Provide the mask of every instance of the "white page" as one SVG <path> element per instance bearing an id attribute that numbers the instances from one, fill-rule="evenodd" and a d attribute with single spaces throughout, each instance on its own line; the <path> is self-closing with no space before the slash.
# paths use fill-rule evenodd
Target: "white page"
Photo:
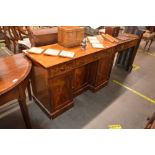
<path id="1" fill-rule="evenodd" d="M 99 44 L 101 42 L 98 40 L 90 40 L 90 43 L 94 44 L 97 43 Z"/>
<path id="2" fill-rule="evenodd" d="M 95 48 L 103 48 L 105 47 L 101 44 L 92 44 L 92 47 Z"/>
<path id="3" fill-rule="evenodd" d="M 43 53 L 47 55 L 52 55 L 57 56 L 60 52 L 60 50 L 50 49 L 48 49 Z"/>
<path id="4" fill-rule="evenodd" d="M 58 55 L 66 57 L 73 58 L 75 54 L 74 52 L 66 51 L 62 50 L 64 51 L 60 51 L 62 52 Z"/>
<path id="5" fill-rule="evenodd" d="M 92 40 L 98 40 L 97 37 L 91 36 L 89 36 L 87 37 L 89 41 Z"/>
<path id="6" fill-rule="evenodd" d="M 37 54 L 41 54 L 44 50 L 45 49 L 34 47 L 33 47 L 29 49 L 28 52 Z"/>

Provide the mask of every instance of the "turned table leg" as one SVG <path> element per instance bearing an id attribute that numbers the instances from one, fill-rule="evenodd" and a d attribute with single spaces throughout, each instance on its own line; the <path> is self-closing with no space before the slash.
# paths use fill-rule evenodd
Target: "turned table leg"
<path id="1" fill-rule="evenodd" d="M 29 82 L 28 79 L 22 84 L 24 85 L 20 85 L 19 88 L 19 96 L 18 100 L 20 107 L 23 117 L 26 127 L 30 129 L 32 128 L 31 125 L 29 116 L 28 109 L 26 103 L 26 98 L 25 89 Z"/>

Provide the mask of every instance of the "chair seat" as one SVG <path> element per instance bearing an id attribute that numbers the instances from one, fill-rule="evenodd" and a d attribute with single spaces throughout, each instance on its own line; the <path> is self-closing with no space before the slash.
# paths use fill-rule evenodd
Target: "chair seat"
<path id="1" fill-rule="evenodd" d="M 155 38 L 155 32 L 151 33 L 150 32 L 146 32 L 143 34 L 143 38 L 146 39 L 150 40 Z"/>

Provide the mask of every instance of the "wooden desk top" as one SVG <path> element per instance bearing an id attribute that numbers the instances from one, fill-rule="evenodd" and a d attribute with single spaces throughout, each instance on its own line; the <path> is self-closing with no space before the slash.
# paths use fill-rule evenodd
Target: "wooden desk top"
<path id="1" fill-rule="evenodd" d="M 98 52 L 102 50 L 102 51 L 106 50 L 105 51 L 110 48 L 126 42 L 128 42 L 132 40 L 138 39 L 138 36 L 131 34 L 124 34 L 130 39 L 126 41 L 121 41 L 118 43 L 112 43 L 103 39 L 101 36 L 98 36 L 101 42 L 105 47 L 106 48 L 102 49 L 93 48 L 90 43 L 87 44 L 87 48 L 86 50 L 82 50 L 80 46 L 72 48 L 66 48 L 58 44 L 54 44 L 46 46 L 41 47 L 41 48 L 46 49 L 54 49 L 70 51 L 75 53 L 75 54 L 74 58 L 66 58 L 58 56 L 49 56 L 42 54 L 36 54 L 28 53 L 26 54 L 30 59 L 39 64 L 45 68 L 47 68 L 69 61 L 94 53 Z"/>
<path id="2" fill-rule="evenodd" d="M 4 58 L 0 58 L 0 95 L 5 94 L 3 93 L 7 92 L 16 86 L 26 78 L 29 73 L 31 69 L 31 62 L 25 58 L 23 54 L 15 54 L 17 55 L 9 56 Z"/>

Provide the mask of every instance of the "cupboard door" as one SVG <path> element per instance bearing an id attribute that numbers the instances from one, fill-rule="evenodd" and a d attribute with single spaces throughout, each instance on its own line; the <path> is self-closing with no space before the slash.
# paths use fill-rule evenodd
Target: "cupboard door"
<path id="1" fill-rule="evenodd" d="M 112 53 L 106 53 L 98 62 L 97 74 L 96 81 L 96 85 L 104 84 L 104 83 L 108 82 L 108 81 L 110 77 L 110 73 L 111 71 L 114 58 L 114 54 Z"/>
<path id="2" fill-rule="evenodd" d="M 81 67 L 80 67 L 74 70 L 74 74 L 72 84 L 73 91 L 75 96 L 79 94 L 86 89 L 86 88 L 88 84 L 88 70 L 89 72 L 88 67 L 88 65 L 86 65 Z"/>
<path id="3" fill-rule="evenodd" d="M 65 107 L 71 103 L 73 103 L 72 86 L 72 76 L 71 72 L 64 74 L 55 78 L 50 79 L 50 84 L 51 96 L 52 110 L 53 112 L 61 109 L 61 110 Z"/>

